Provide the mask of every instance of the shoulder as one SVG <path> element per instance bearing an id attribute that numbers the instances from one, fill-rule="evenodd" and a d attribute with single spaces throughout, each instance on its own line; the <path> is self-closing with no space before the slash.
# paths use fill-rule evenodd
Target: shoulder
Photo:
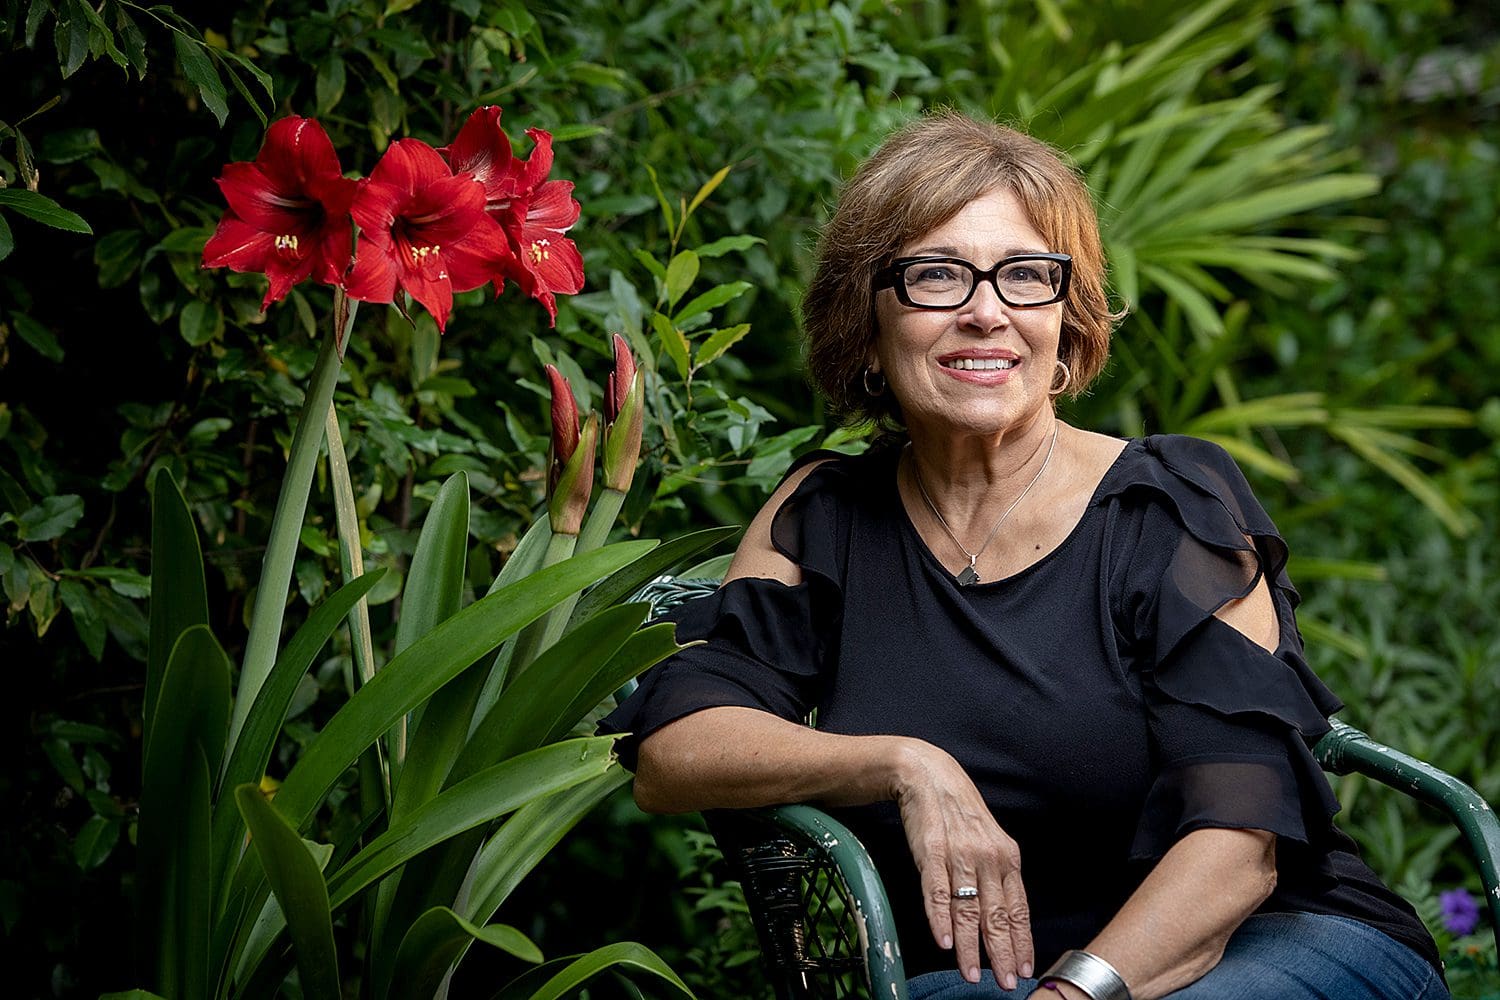
<path id="1" fill-rule="evenodd" d="M 1165 517 L 1212 546 L 1230 549 L 1244 549 L 1247 538 L 1280 536 L 1233 457 L 1217 442 L 1180 435 L 1154 435 L 1132 440 L 1101 487 L 1100 500 L 1115 499 L 1123 507 L 1146 516 Z"/>
<path id="2" fill-rule="evenodd" d="M 866 480 L 885 451 L 882 447 L 857 456 L 829 451 L 815 451 L 796 460 L 788 472 L 747 528 L 726 576 L 726 581 L 744 577 L 772 578 L 792 586 L 802 583 L 804 555 L 802 521 L 811 516 L 823 522 L 813 527 L 824 532 L 830 527 L 829 521 L 837 521 L 849 498 L 855 495 L 860 481 Z"/>

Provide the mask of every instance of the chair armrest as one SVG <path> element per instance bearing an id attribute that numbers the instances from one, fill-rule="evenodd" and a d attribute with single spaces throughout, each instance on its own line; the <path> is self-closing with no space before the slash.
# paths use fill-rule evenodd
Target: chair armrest
<path id="1" fill-rule="evenodd" d="M 1361 773 L 1443 810 L 1460 829 L 1478 866 L 1498 946 L 1500 942 L 1500 821 L 1489 804 L 1472 787 L 1432 765 L 1378 742 L 1360 730 L 1333 719 L 1333 729 L 1321 739 L 1313 751 L 1323 769 L 1336 774 Z"/>
<path id="2" fill-rule="evenodd" d="M 722 810 L 705 813 L 708 824 L 744 891 L 778 999 L 830 996 L 867 996 L 881 1000 L 907 1000 L 905 972 L 891 908 L 879 876 L 865 848 L 845 826 L 812 805 L 787 805 L 753 810 Z"/>

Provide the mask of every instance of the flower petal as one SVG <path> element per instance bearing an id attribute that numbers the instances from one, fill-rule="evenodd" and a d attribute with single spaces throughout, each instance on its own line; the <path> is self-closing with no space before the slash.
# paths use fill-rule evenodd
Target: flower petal
<path id="1" fill-rule="evenodd" d="M 274 236 L 241 220 L 232 211 L 226 213 L 205 245 L 203 253 L 203 266 L 208 268 L 227 267 L 238 272 L 264 272 L 266 259 L 274 251 Z"/>
<path id="2" fill-rule="evenodd" d="M 454 173 L 468 172 L 484 185 L 487 195 L 499 197 L 507 183 L 513 170 L 514 157 L 510 141 L 500 126 L 501 108 L 497 106 L 485 106 L 475 110 L 469 117 L 450 146 L 439 150 L 447 159 Z"/>
<path id="3" fill-rule="evenodd" d="M 427 143 L 414 139 L 403 139 L 391 144 L 371 172 L 370 181 L 390 185 L 408 194 L 413 194 L 429 184 L 453 175 L 452 171 L 440 155 Z"/>
<path id="4" fill-rule="evenodd" d="M 525 225 L 545 228 L 560 233 L 565 232 L 576 223 L 581 212 L 581 204 L 570 196 L 574 187 L 572 181 L 558 180 L 542 184 L 533 195 L 527 209 Z"/>
<path id="5" fill-rule="evenodd" d="M 377 181 L 372 177 L 361 182 L 350 207 L 350 214 L 361 229 L 361 242 L 371 238 L 384 245 L 389 245 L 391 241 L 390 231 L 398 212 L 410 201 L 411 195 L 401 187 L 388 183 Z"/>
<path id="6" fill-rule="evenodd" d="M 270 126 L 255 164 L 278 186 L 287 191 L 306 191 L 315 180 L 340 177 L 342 171 L 332 142 L 320 124 L 312 119 L 292 116 L 278 120 Z"/>
<path id="7" fill-rule="evenodd" d="M 398 285 L 398 269 L 395 262 L 393 249 L 388 245 L 382 246 L 366 239 L 362 235 L 352 269 L 345 282 L 345 290 L 350 297 L 362 301 L 388 304 L 393 302 Z"/>
<path id="8" fill-rule="evenodd" d="M 493 219 L 485 215 L 469 234 L 454 244 L 444 247 L 443 252 L 453 289 L 460 292 L 477 288 L 491 281 L 495 283 L 497 295 L 502 290 L 505 278 L 511 274 L 515 266 L 515 259 L 504 233 Z"/>
<path id="9" fill-rule="evenodd" d="M 401 287 L 426 308 L 435 319 L 440 332 L 444 330 L 452 308 L 453 290 L 446 266 L 441 255 L 435 253 L 413 266 L 407 266 L 406 261 L 399 261 L 398 278 Z"/>
<path id="10" fill-rule="evenodd" d="M 535 143 L 531 156 L 525 162 L 520 173 L 520 192 L 528 195 L 536 190 L 547 178 L 553 163 L 552 137 L 550 133 L 538 128 L 527 128 L 526 133 Z"/>
<path id="11" fill-rule="evenodd" d="M 525 231 L 521 261 L 550 292 L 574 295 L 582 289 L 584 282 L 584 271 L 581 255 L 573 241 L 550 230 L 527 227 Z"/>
<path id="12" fill-rule="evenodd" d="M 399 215 L 408 237 L 414 243 L 444 247 L 462 239 L 486 218 L 484 189 L 471 175 L 463 174 L 445 177 L 429 182 L 414 194 L 408 203 L 400 209 Z"/>
<path id="13" fill-rule="evenodd" d="M 217 182 L 231 210 L 245 222 L 274 235 L 304 234 L 316 227 L 322 215 L 322 209 L 318 202 L 304 192 L 280 189 L 255 163 L 227 163 Z"/>

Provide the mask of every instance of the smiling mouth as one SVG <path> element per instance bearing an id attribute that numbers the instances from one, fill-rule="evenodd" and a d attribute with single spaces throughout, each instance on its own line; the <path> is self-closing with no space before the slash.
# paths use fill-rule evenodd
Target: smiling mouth
<path id="1" fill-rule="evenodd" d="M 978 371 L 993 370 L 1005 370 L 1013 368 L 1018 363 L 1017 359 L 1008 359 L 996 358 L 986 359 L 958 358 L 939 362 L 942 367 L 958 370 L 974 370 Z"/>

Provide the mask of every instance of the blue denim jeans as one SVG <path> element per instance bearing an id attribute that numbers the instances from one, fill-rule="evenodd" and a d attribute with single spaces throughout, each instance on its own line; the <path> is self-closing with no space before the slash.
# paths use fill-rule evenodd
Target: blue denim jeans
<path id="1" fill-rule="evenodd" d="M 1163 1000 L 1449 1000 L 1449 994 L 1440 976 L 1427 962 L 1409 948 L 1368 925 L 1342 917 L 1297 913 L 1275 913 L 1250 916 L 1230 939 L 1221 963 L 1198 980 Z M 1025 1000 L 1037 986 L 1034 979 L 1021 980 L 1016 991 L 1002 990 L 987 970 L 978 985 L 965 982 L 956 970 L 926 974 L 909 981 L 909 1000 Z"/>

